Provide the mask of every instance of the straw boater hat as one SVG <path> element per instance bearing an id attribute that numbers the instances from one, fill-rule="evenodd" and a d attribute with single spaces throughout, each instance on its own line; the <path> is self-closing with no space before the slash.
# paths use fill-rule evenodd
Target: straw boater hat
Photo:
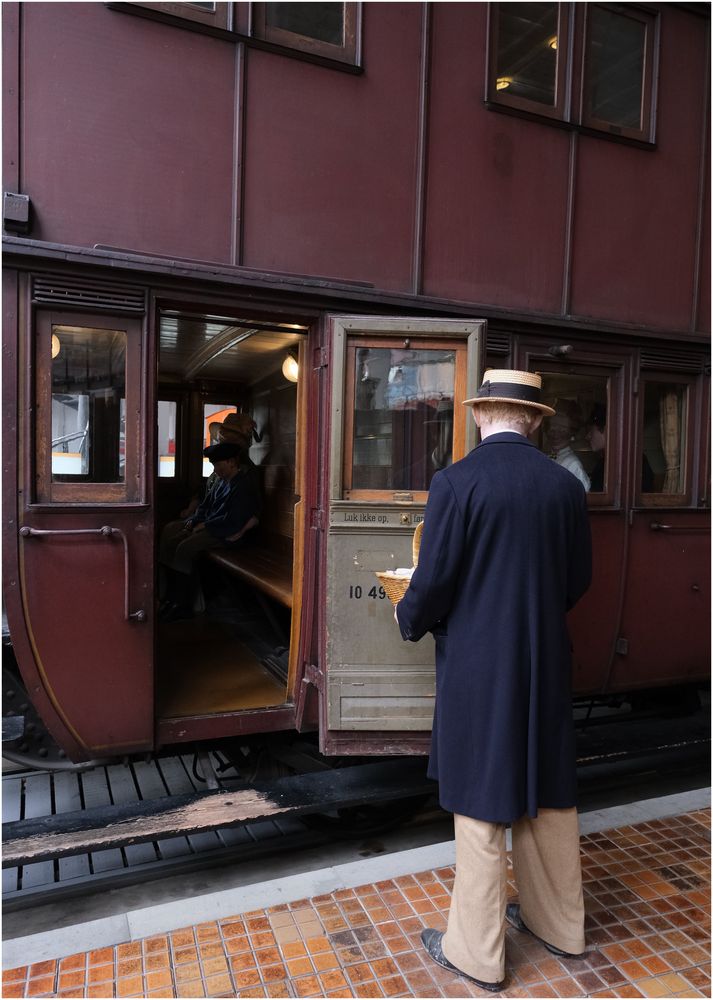
<path id="1" fill-rule="evenodd" d="M 254 422 L 249 414 L 240 413 L 229 413 L 220 426 L 218 434 L 218 440 L 222 442 L 228 442 L 240 444 L 246 448 L 249 447 L 252 438 L 254 426 Z"/>
<path id="2" fill-rule="evenodd" d="M 549 406 L 541 402 L 542 379 L 539 374 L 524 371 L 491 369 L 485 372 L 482 384 L 475 397 L 463 401 L 464 405 L 473 405 L 491 402 L 518 404 L 531 407 L 547 415 L 554 415 L 555 411 Z"/>

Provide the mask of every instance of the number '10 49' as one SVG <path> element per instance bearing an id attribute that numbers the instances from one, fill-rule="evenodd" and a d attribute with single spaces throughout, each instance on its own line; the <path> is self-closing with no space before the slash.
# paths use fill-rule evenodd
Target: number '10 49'
<path id="1" fill-rule="evenodd" d="M 349 598 L 358 600 L 365 596 L 375 600 L 377 599 L 382 600 L 387 596 L 383 587 L 372 586 L 364 596 L 362 585 L 350 585 L 349 590 Z"/>

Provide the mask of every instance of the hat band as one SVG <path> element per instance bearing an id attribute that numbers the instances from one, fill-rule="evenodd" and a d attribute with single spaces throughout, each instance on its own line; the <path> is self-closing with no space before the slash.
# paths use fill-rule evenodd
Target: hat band
<path id="1" fill-rule="evenodd" d="M 523 384 L 501 383 L 492 383 L 486 380 L 477 392 L 476 399 L 486 399 L 490 397 L 499 397 L 508 399 L 528 401 L 534 403 L 540 403 L 540 388 Z"/>

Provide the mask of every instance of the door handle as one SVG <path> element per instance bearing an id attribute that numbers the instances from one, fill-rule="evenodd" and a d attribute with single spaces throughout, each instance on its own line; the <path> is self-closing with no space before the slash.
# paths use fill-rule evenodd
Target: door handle
<path id="1" fill-rule="evenodd" d="M 20 536 L 24 538 L 55 536 L 99 535 L 108 539 L 117 538 L 122 539 L 124 554 L 124 621 L 145 622 L 147 613 L 142 609 L 133 612 L 129 612 L 129 562 L 128 541 L 122 529 L 106 526 L 96 529 L 37 529 L 26 526 L 22 526 L 19 531 Z"/>

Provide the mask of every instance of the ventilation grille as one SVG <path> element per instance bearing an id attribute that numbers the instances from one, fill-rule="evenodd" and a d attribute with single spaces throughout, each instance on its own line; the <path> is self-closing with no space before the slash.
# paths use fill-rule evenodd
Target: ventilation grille
<path id="1" fill-rule="evenodd" d="M 486 342 L 486 350 L 488 356 L 506 356 L 510 354 L 511 347 L 510 342 L 510 335 L 506 333 L 488 331 Z"/>
<path id="2" fill-rule="evenodd" d="M 144 290 L 140 288 L 110 284 L 83 278 L 76 279 L 65 277 L 55 279 L 43 276 L 34 278 L 33 299 L 37 304 L 43 304 L 126 313 L 143 314 L 145 310 L 145 297 Z"/>
<path id="3" fill-rule="evenodd" d="M 710 358 L 705 354 L 694 349 L 659 349 L 642 350 L 640 364 L 642 370 L 664 370 L 697 373 L 707 370 L 710 366 Z"/>

